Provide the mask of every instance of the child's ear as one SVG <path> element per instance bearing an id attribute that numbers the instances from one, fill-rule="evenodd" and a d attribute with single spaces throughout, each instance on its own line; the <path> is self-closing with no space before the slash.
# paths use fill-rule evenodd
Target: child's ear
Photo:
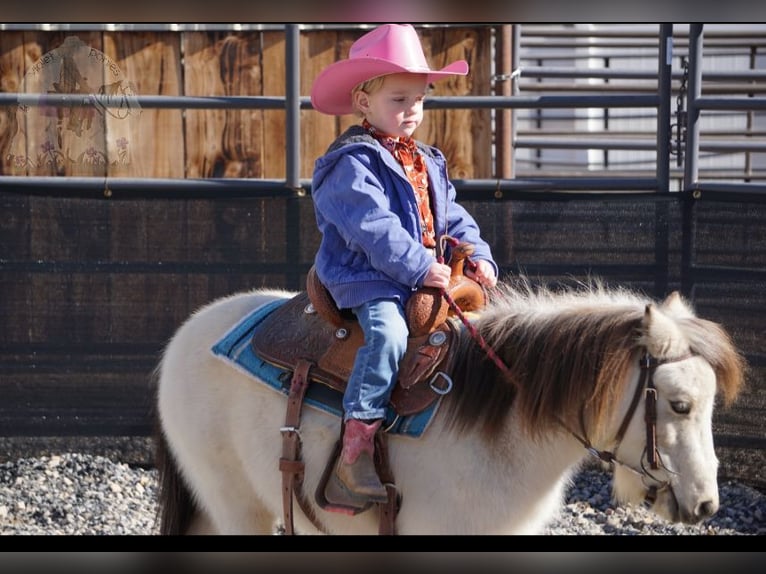
<path id="1" fill-rule="evenodd" d="M 366 114 L 369 109 L 369 97 L 367 93 L 361 90 L 354 92 L 353 97 L 355 108 L 362 112 Z"/>

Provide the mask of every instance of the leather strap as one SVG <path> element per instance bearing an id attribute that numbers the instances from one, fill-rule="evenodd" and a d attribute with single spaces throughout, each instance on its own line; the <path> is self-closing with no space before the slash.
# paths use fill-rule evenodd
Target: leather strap
<path id="1" fill-rule="evenodd" d="M 283 451 L 279 463 L 279 468 L 283 475 L 282 485 L 283 501 L 283 511 L 285 534 L 294 535 L 293 508 L 293 495 L 297 492 L 302 493 L 302 485 L 304 474 L 304 465 L 301 456 L 300 421 L 302 405 L 309 379 L 308 374 L 314 363 L 301 359 L 296 366 L 292 377 L 287 406 L 285 425 L 280 429 L 283 440 Z M 312 513 L 306 515 L 312 518 L 313 513 L 308 505 L 304 509 L 305 497 L 299 495 L 298 501 L 305 513 L 307 509 Z"/>
<path id="2" fill-rule="evenodd" d="M 375 461 L 379 477 L 386 489 L 388 497 L 387 502 L 378 504 L 379 514 L 379 535 L 396 535 L 395 523 L 399 508 L 398 502 L 397 492 L 393 474 L 389 462 L 387 439 L 387 435 L 379 431 L 376 435 L 375 457 Z"/>
<path id="3" fill-rule="evenodd" d="M 651 370 L 657 367 L 656 362 L 652 365 L 649 361 L 648 351 L 641 360 L 641 374 L 631 402 L 624 418 L 615 438 L 615 442 L 619 445 L 624 437 L 625 434 L 639 403 L 647 382 L 651 377 Z"/>
<path id="4" fill-rule="evenodd" d="M 282 473 L 282 506 L 285 535 L 295 535 L 293 508 L 293 496 L 297 500 L 300 507 L 306 516 L 320 532 L 325 532 L 303 490 L 303 481 L 305 466 L 301 457 L 301 442 L 300 433 L 301 411 L 309 382 L 309 372 L 315 364 L 302 358 L 295 367 L 290 384 L 290 392 L 287 399 L 287 413 L 285 417 L 285 424 L 280 430 L 282 434 L 282 456 L 279 460 L 279 469 Z M 381 480 L 385 486 L 388 493 L 388 501 L 379 504 L 380 518 L 377 534 L 388 535 L 396 534 L 396 516 L 399 510 L 394 477 L 388 458 L 388 446 L 385 433 L 378 432 L 375 437 L 375 462 Z"/>
<path id="5" fill-rule="evenodd" d="M 659 467 L 656 434 L 657 412 L 657 391 L 652 378 L 650 376 L 645 393 L 645 417 L 647 458 L 651 469 L 658 469 Z"/>
<path id="6" fill-rule="evenodd" d="M 300 358 L 294 370 L 289 391 L 285 424 L 280 430 L 283 438 L 283 452 L 279 462 L 279 468 L 283 475 L 282 485 L 283 503 L 283 520 L 286 535 L 294 535 L 293 496 L 297 501 L 300 508 L 318 530 L 322 532 L 327 532 L 320 523 L 303 490 L 303 482 L 305 466 L 302 460 L 300 430 L 300 416 L 306 391 L 309 384 L 309 372 L 315 363 Z M 379 475 L 388 493 L 388 501 L 379 505 L 379 535 L 395 535 L 395 521 L 399 510 L 397 493 L 393 475 L 389 462 L 386 435 L 378 431 L 376 435 L 375 462 Z"/>

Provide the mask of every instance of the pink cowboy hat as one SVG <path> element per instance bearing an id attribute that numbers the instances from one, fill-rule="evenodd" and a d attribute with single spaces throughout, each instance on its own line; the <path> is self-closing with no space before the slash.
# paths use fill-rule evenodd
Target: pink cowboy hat
<path id="1" fill-rule="evenodd" d="M 335 62 L 323 70 L 316 78 L 312 87 L 311 100 L 314 109 L 329 115 L 343 115 L 353 113 L 351 90 L 360 83 L 379 76 L 395 73 L 409 73 L 428 74 L 428 81 L 433 82 L 451 75 L 466 75 L 468 71 L 468 63 L 464 60 L 458 60 L 439 70 L 431 70 L 427 62 L 417 33 L 411 25 L 386 24 L 376 28 L 355 41 L 351 47 L 348 59 Z"/>

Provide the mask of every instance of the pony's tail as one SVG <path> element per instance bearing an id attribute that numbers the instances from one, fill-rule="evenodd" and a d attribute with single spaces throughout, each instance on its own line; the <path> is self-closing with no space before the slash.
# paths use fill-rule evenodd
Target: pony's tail
<path id="1" fill-rule="evenodd" d="M 159 417 L 157 417 L 155 427 L 155 452 L 154 461 L 159 474 L 158 485 L 158 506 L 154 524 L 159 523 L 159 535 L 182 535 L 188 531 L 195 513 L 195 507 L 192 494 L 183 481 L 170 451 L 163 431 L 160 426 Z"/>

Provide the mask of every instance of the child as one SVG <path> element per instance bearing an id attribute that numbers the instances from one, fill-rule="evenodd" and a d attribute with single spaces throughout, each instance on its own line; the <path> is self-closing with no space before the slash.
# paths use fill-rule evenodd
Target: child
<path id="1" fill-rule="evenodd" d="M 464 274 L 489 288 L 496 284 L 497 267 L 473 217 L 455 201 L 456 192 L 448 177 L 445 156 L 437 149 L 411 139 L 423 119 L 423 103 L 430 83 L 454 75 L 467 75 L 467 61 L 457 61 L 435 72 L 429 68 L 416 31 L 411 25 L 386 24 L 376 28 L 353 43 L 349 57 L 325 68 L 312 84 L 311 101 L 317 111 L 332 115 L 357 114 L 362 122 L 343 133 L 315 163 L 312 186 L 316 217 L 322 239 L 315 261 L 316 273 L 340 309 L 350 309 L 359 321 L 366 342 L 358 351 L 343 399 L 342 449 L 331 480 L 344 496 L 341 502 L 361 507 L 370 501 L 386 502 L 388 493 L 375 472 L 373 438 L 380 426 L 397 377 L 397 368 L 407 349 L 408 333 L 404 308 L 409 297 L 420 287 L 448 288 L 451 268 L 437 259 L 439 239 L 443 234 L 474 245 L 475 269 Z"/>

